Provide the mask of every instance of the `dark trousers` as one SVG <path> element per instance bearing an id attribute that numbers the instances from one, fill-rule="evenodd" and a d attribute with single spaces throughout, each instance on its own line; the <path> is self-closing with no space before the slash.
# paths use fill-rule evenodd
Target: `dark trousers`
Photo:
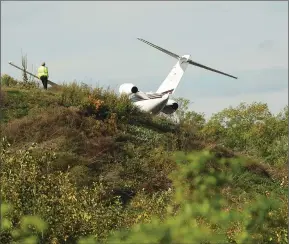
<path id="1" fill-rule="evenodd" d="M 42 82 L 44 89 L 47 90 L 48 78 L 47 76 L 41 76 L 40 79 Z"/>

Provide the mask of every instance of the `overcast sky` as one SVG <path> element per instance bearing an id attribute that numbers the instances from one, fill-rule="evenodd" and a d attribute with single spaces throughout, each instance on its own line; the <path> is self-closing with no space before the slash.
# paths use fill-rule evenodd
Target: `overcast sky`
<path id="1" fill-rule="evenodd" d="M 45 60 L 50 72 L 50 79 L 55 82 L 82 81 L 92 85 L 109 86 L 115 89 L 124 82 L 132 82 L 143 91 L 155 91 L 177 61 L 173 58 L 150 47 L 135 38 L 140 37 L 180 55 L 190 54 L 192 60 L 237 76 L 237 80 L 193 66 L 189 66 L 175 94 L 176 97 L 185 97 L 192 102 L 190 109 L 204 113 L 208 116 L 230 106 L 236 106 L 241 102 L 266 102 L 274 113 L 280 111 L 288 102 L 288 2 L 267 1 L 251 2 L 247 1 L 241 2 L 192 2 L 167 1 L 157 2 L 103 2 L 95 1 L 85 2 L 81 1 L 69 2 L 32 2 L 34 1 L 10 2 L 1 2 L 1 73 L 7 73 L 17 78 L 21 78 L 21 72 L 9 65 L 7 61 L 12 61 L 20 66 L 21 62 L 21 51 L 27 54 L 29 71 L 34 65 L 34 73 L 41 62 Z"/>

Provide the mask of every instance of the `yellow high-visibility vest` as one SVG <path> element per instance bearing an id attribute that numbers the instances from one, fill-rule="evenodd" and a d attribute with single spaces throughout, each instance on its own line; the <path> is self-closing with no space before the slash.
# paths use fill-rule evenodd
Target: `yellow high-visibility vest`
<path id="1" fill-rule="evenodd" d="M 40 66 L 38 69 L 38 77 L 40 78 L 42 76 L 46 76 L 48 79 L 48 68 L 44 66 Z"/>

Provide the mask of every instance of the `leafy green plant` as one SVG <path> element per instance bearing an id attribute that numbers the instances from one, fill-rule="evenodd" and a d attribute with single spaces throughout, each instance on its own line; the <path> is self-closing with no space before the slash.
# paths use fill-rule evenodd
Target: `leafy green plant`
<path id="1" fill-rule="evenodd" d="M 40 216 L 49 226 L 46 232 L 41 235 L 42 240 L 46 242 L 55 240 L 73 242 L 80 236 L 89 234 L 93 234 L 101 240 L 106 238 L 110 231 L 135 223 L 135 213 L 137 206 L 126 209 L 123 208 L 116 196 L 111 195 L 110 191 L 100 180 L 96 181 L 88 187 L 86 186 L 79 188 L 72 182 L 70 171 L 52 171 L 52 164 L 57 158 L 57 154 L 47 151 L 41 155 L 34 154 L 38 144 L 35 144 L 23 151 L 11 151 L 11 146 L 5 138 L 2 142 L 2 150 L 1 154 L 2 164 L 1 180 L 2 180 L 1 188 L 3 200 L 12 204 L 13 208 L 11 215 L 13 222 L 13 228 L 21 229 L 17 234 L 10 232 L 9 236 L 14 240 L 21 238 L 26 235 L 26 229 L 21 227 L 22 217 L 29 216 Z M 145 204 L 154 206 L 159 199 L 156 198 L 151 200 L 142 200 Z M 139 217 L 136 221 L 143 221 Z"/>
<path id="2" fill-rule="evenodd" d="M 13 208 L 9 204 L 5 203 L 1 203 L 1 213 L 2 219 L 1 218 L 0 243 L 8 243 L 12 241 L 12 240 L 17 243 L 21 243 L 34 244 L 38 243 L 43 237 L 44 232 L 47 230 L 47 224 L 40 218 L 36 216 L 32 216 L 26 215 L 21 217 L 19 227 L 13 226 L 12 221 L 9 217 L 9 215 Z"/>
<path id="3" fill-rule="evenodd" d="M 279 203 L 276 199 L 257 196 L 255 200 L 249 204 L 244 205 L 241 212 L 236 209 L 230 209 L 227 201 L 222 194 L 222 190 L 233 182 L 234 175 L 240 173 L 245 164 L 239 160 L 216 160 L 213 155 L 207 152 L 186 154 L 180 154 L 177 158 L 179 165 L 178 169 L 172 173 L 171 177 L 173 181 L 174 189 L 174 204 L 169 207 L 167 214 L 163 221 L 155 217 L 149 223 L 136 225 L 132 229 L 120 231 L 115 233 L 108 239 L 107 243 L 254 243 L 258 242 L 267 243 L 283 243 L 287 234 L 285 225 L 283 231 L 283 240 L 278 240 L 278 236 L 272 230 L 278 220 L 274 215 Z M 79 243 L 99 243 L 91 237 L 80 239 Z M 226 172 L 221 169 L 227 168 Z M 212 164 L 212 159 L 214 162 L 214 167 Z"/>
<path id="4" fill-rule="evenodd" d="M 19 82 L 12 77 L 7 74 L 3 74 L 2 76 L 1 74 L 1 86 L 8 86 L 6 87 L 16 86 L 18 83 Z"/>
<path id="5" fill-rule="evenodd" d="M 59 101 L 61 105 L 68 106 L 76 106 L 80 105 L 85 98 L 90 94 L 90 91 L 88 87 L 80 86 L 75 82 L 70 83 L 72 84 L 67 84 L 63 83 L 60 92 L 60 96 Z"/>
<path id="6" fill-rule="evenodd" d="M 255 156 L 264 159 L 272 164 L 278 164 L 278 161 L 282 160 L 284 165 L 286 157 L 288 159 L 288 150 L 285 150 L 286 144 L 284 146 L 284 143 L 288 137 L 288 111 L 287 114 L 283 112 L 276 116 L 272 115 L 269 110 L 267 104 L 255 103 L 248 105 L 242 102 L 238 107 L 225 109 L 219 113 L 215 114 L 202 129 L 203 136 L 209 140 L 217 142 L 236 151 L 241 151 L 252 156 Z"/>

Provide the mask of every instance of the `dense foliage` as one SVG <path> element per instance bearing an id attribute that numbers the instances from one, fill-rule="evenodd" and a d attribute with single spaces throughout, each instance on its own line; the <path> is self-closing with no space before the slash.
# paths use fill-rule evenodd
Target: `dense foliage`
<path id="1" fill-rule="evenodd" d="M 278 115 L 272 115 L 269 110 L 267 104 L 255 103 L 248 105 L 243 103 L 238 106 L 239 107 L 226 109 L 212 117 L 206 125 L 204 129 L 204 134 L 209 138 L 222 144 L 226 147 L 231 148 L 236 151 L 240 151 L 244 153 L 262 158 L 268 163 L 276 165 L 284 165 L 288 157 L 288 105 Z"/>
<path id="2" fill-rule="evenodd" d="M 132 105 L 126 96 L 117 96 L 114 92 L 100 88 L 92 89 L 87 86 L 74 83 L 57 88 L 51 88 L 45 93 L 34 84 L 19 82 L 6 75 L 1 77 L 2 130 L 1 169 L 1 222 L 0 243 L 82 243 L 217 243 L 288 243 L 287 221 L 288 203 L 287 189 L 288 131 L 288 107 L 276 115 L 271 114 L 265 103 L 241 104 L 235 108 L 230 107 L 216 114 L 207 122 L 203 115 L 189 110 L 187 100 L 179 98 L 180 108 L 177 112 L 179 119 L 178 123 L 167 116 L 154 117 L 140 111 Z"/>

